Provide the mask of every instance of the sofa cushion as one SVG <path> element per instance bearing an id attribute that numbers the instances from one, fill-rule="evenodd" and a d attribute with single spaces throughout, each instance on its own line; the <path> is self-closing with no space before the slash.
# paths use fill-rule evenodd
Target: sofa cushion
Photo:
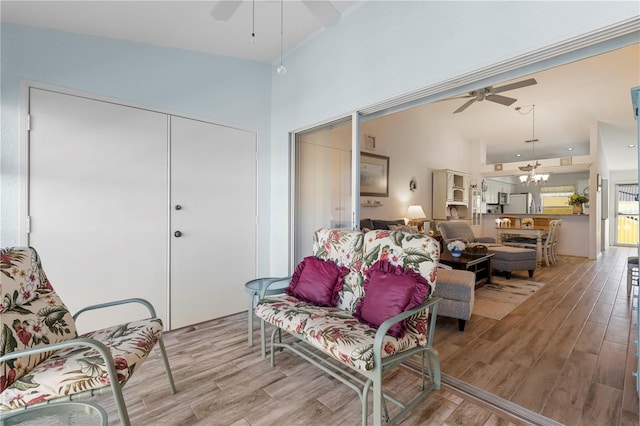
<path id="1" fill-rule="evenodd" d="M 367 219 L 361 219 L 360 222 L 360 230 L 364 232 L 367 232 L 374 229 L 373 226 L 373 220 L 369 218 L 365 218 Z"/>
<path id="2" fill-rule="evenodd" d="M 407 233 L 415 234 L 419 234 L 418 228 L 417 226 L 403 225 L 389 225 L 388 229 L 392 231 L 399 231 Z"/>
<path id="3" fill-rule="evenodd" d="M 405 220 L 403 219 L 391 220 L 385 220 L 373 219 L 372 222 L 373 227 L 372 230 L 389 230 L 389 226 L 392 225 L 405 225 Z"/>
<path id="4" fill-rule="evenodd" d="M 342 266 L 340 267 L 331 261 L 318 259 L 314 256 L 308 256 L 301 261 L 296 268 L 289 286 L 285 291 L 290 296 L 322 306 L 335 306 L 339 298 L 339 293 L 342 289 L 343 283 L 343 278 L 350 270 L 346 267 Z"/>
<path id="5" fill-rule="evenodd" d="M 488 248 L 488 252 L 495 254 L 491 261 L 498 260 L 514 261 L 531 260 L 536 260 L 536 250 L 532 249 L 521 248 L 508 246 L 495 246 Z"/>
<path id="6" fill-rule="evenodd" d="M 405 269 L 399 266 L 392 265 L 386 260 L 380 260 L 367 270 L 367 277 L 364 284 L 365 295 L 359 302 L 354 313 L 355 317 L 374 327 L 378 327 L 386 320 L 423 303 L 429 291 L 429 286 L 425 279 L 411 268 Z M 405 320 L 390 327 L 387 333 L 395 337 L 403 337 L 406 327 Z"/>

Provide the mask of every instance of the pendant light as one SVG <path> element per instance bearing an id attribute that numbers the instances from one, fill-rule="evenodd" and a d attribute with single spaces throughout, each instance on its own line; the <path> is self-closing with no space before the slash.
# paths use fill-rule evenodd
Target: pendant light
<path id="1" fill-rule="evenodd" d="M 281 0 L 281 22 L 280 35 L 281 41 L 280 45 L 281 49 L 280 64 L 277 68 L 277 72 L 280 76 L 286 74 L 287 70 L 283 63 L 283 4 L 284 0 Z"/>
<path id="2" fill-rule="evenodd" d="M 521 107 L 517 107 L 515 108 L 520 114 L 525 115 L 532 113 L 532 138 L 524 143 L 531 143 L 532 147 L 532 156 L 533 164 L 527 164 L 527 166 L 520 166 L 519 169 L 528 172 L 528 174 L 520 176 L 519 179 L 522 185 L 528 185 L 532 184 L 536 185 L 547 182 L 550 174 L 540 174 L 536 173 L 536 170 L 540 165 L 535 156 L 535 143 L 539 141 L 539 140 L 535 138 L 535 105 L 532 105 L 530 110 L 526 113 L 521 112 Z"/>

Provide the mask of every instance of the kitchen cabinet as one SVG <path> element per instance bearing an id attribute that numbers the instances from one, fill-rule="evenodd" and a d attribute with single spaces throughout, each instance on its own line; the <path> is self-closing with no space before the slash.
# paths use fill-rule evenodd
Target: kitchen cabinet
<path id="1" fill-rule="evenodd" d="M 488 204 L 498 204 L 498 193 L 503 192 L 509 194 L 514 192 L 515 185 L 509 183 L 491 179 L 486 179 L 487 185 L 487 190 L 485 196 L 485 202 Z"/>

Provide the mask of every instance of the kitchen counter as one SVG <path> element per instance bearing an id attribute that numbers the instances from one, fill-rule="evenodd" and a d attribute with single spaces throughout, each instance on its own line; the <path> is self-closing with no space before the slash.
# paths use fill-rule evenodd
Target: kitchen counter
<path id="1" fill-rule="evenodd" d="M 584 214 L 576 215 L 570 214 L 561 215 L 529 214 L 487 214 L 482 214 L 482 234 L 477 236 L 490 236 L 497 239 L 496 223 L 495 220 L 502 216 L 507 216 L 523 218 L 538 217 L 543 217 L 556 218 L 562 220 L 562 224 L 559 230 L 559 237 L 557 249 L 558 254 L 585 257 L 589 257 L 589 214 Z"/>

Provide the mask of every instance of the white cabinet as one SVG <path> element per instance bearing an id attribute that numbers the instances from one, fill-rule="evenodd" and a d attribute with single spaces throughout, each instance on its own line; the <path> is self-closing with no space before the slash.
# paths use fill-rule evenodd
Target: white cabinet
<path id="1" fill-rule="evenodd" d="M 487 179 L 487 191 L 485 195 L 485 202 L 488 204 L 498 204 L 498 193 L 505 193 L 509 194 L 515 192 L 515 185 L 509 183 L 491 179 Z"/>
<path id="2" fill-rule="evenodd" d="M 435 170 L 433 173 L 433 192 L 432 213 L 434 219 L 445 219 L 456 218 L 465 219 L 469 217 L 469 174 L 449 170 Z"/>

